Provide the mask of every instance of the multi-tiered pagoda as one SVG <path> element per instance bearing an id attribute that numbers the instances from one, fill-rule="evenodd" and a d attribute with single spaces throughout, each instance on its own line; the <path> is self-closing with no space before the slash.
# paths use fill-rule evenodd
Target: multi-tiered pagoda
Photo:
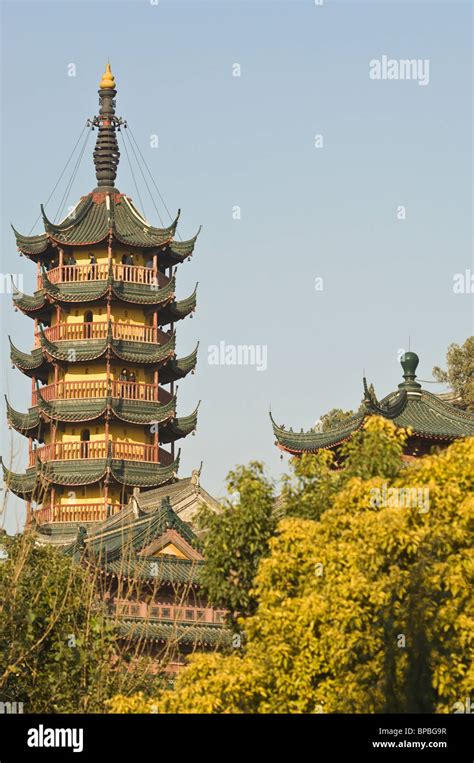
<path id="1" fill-rule="evenodd" d="M 9 424 L 29 440 L 29 462 L 25 473 L 15 473 L 4 466 L 4 480 L 10 490 L 27 501 L 27 521 L 38 523 L 86 523 L 106 520 L 127 504 L 134 490 L 154 488 L 175 481 L 179 461 L 174 442 L 195 430 L 198 410 L 183 418 L 176 417 L 175 382 L 195 369 L 197 349 L 185 358 L 175 357 L 175 324 L 195 310 L 196 292 L 183 301 L 176 301 L 174 268 L 193 253 L 196 237 L 185 242 L 174 240 L 178 218 L 167 228 L 152 227 L 129 198 L 114 187 L 120 155 L 116 133 L 126 124 L 115 113 L 116 83 L 108 64 L 99 89 L 100 110 L 90 125 L 98 130 L 94 159 L 97 187 L 80 201 L 61 223 L 50 222 L 43 209 L 44 234 L 25 236 L 14 230 L 19 251 L 37 266 L 37 289 L 32 297 L 15 291 L 13 304 L 34 322 L 34 348 L 28 353 L 11 345 L 12 364 L 32 380 L 32 402 L 27 413 L 18 413 L 7 403 Z"/>

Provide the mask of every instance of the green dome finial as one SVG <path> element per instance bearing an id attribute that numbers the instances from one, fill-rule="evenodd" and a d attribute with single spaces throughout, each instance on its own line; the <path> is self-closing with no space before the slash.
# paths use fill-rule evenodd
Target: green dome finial
<path id="1" fill-rule="evenodd" d="M 419 358 L 417 354 L 410 351 L 403 354 L 400 361 L 404 372 L 404 377 L 407 381 L 409 379 L 413 379 L 416 377 L 416 373 L 415 373 L 419 363 Z"/>
<path id="2" fill-rule="evenodd" d="M 409 351 L 403 354 L 400 360 L 403 370 L 403 376 L 405 381 L 398 386 L 402 389 L 410 389 L 414 391 L 420 389 L 421 385 L 415 381 L 416 377 L 416 372 L 419 362 L 419 358 L 416 353 Z"/>

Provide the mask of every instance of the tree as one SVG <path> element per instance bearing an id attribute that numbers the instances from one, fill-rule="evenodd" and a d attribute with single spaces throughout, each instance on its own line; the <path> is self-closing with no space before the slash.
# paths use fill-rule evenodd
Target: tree
<path id="1" fill-rule="evenodd" d="M 291 475 L 284 475 L 282 492 L 283 510 L 286 516 L 297 516 L 310 519 L 319 519 L 325 510 L 331 506 L 337 493 L 347 481 L 356 476 L 366 479 L 372 476 L 395 476 L 403 466 L 402 455 L 408 432 L 400 429 L 395 430 L 391 423 L 379 417 L 369 417 L 362 430 L 354 433 L 350 440 L 343 444 L 337 458 L 333 452 L 322 450 L 315 454 L 305 454 L 290 461 Z"/>
<path id="2" fill-rule="evenodd" d="M 353 416 L 355 415 L 353 410 L 346 411 L 337 408 L 333 408 L 327 413 L 320 417 L 320 429 L 322 432 L 326 432 L 337 427 L 342 424 Z"/>
<path id="3" fill-rule="evenodd" d="M 239 466 L 227 476 L 228 491 L 233 495 L 235 500 L 227 500 L 222 507 L 222 511 L 217 513 L 205 507 L 201 511 L 198 520 L 199 527 L 204 532 L 203 551 L 206 561 L 202 577 L 202 584 L 214 605 L 225 607 L 230 611 L 233 622 L 241 615 L 248 615 L 254 611 L 255 601 L 251 591 L 255 574 L 260 560 L 268 551 L 269 538 L 273 535 L 276 525 L 274 514 L 274 490 L 272 482 L 265 477 L 263 466 L 260 462 L 251 462 L 248 467 Z"/>
<path id="4" fill-rule="evenodd" d="M 97 712 L 104 709 L 106 699 L 121 691 L 134 691 L 149 682 L 144 678 L 140 661 L 135 661 L 135 671 L 130 671 L 115 636 L 112 623 L 105 617 L 103 607 L 97 596 L 94 583 L 87 570 L 53 548 L 36 546 L 34 532 L 28 531 L 12 538 L 3 533 L 1 540 L 4 556 L 0 564 L 0 694 L 2 701 L 23 702 L 25 712 Z"/>
<path id="5" fill-rule="evenodd" d="M 432 373 L 436 380 L 442 383 L 448 384 L 460 401 L 457 405 L 467 411 L 474 412 L 474 335 L 467 338 L 462 347 L 454 343 L 449 346 L 447 354 L 447 370 L 444 370 L 437 366 L 434 367 Z"/>
<path id="6" fill-rule="evenodd" d="M 345 481 L 331 504 L 317 521 L 292 517 L 283 519 L 270 543 L 270 553 L 261 558 L 254 584 L 255 612 L 241 623 L 247 634 L 245 649 L 230 655 L 196 655 L 178 678 L 175 691 L 162 693 L 154 704 L 159 712 L 215 712 L 304 713 L 327 712 L 452 712 L 455 704 L 469 697 L 473 682 L 474 609 L 471 592 L 474 581 L 473 548 L 474 503 L 474 438 L 457 442 L 441 453 L 425 457 L 389 476 L 374 476 L 372 466 Z M 391 422 L 371 419 L 369 437 L 377 426 L 383 431 L 391 427 L 387 455 L 390 460 L 397 433 Z"/>

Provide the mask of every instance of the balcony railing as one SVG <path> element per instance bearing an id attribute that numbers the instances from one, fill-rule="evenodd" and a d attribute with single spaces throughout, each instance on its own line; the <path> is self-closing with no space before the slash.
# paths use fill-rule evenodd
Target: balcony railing
<path id="1" fill-rule="evenodd" d="M 192 605 L 174 605 L 166 603 L 148 604 L 144 602 L 115 599 L 115 613 L 119 616 L 126 616 L 146 619 L 172 622 L 201 623 L 223 624 L 227 611 L 223 609 L 214 609 L 210 607 L 199 607 Z"/>
<path id="2" fill-rule="evenodd" d="M 102 503 L 67 504 L 44 507 L 34 512 L 34 516 L 39 523 L 54 522 L 73 522 L 102 521 L 118 512 L 125 507 L 125 504 L 111 504 L 105 505 L 103 501 Z"/>
<path id="3" fill-rule="evenodd" d="M 40 392 L 44 400 L 48 402 L 58 399 L 65 400 L 103 398 L 109 394 L 113 397 L 133 400 L 150 401 L 158 401 L 163 404 L 168 403 L 172 397 L 170 393 L 156 384 L 111 380 L 108 385 L 107 380 L 79 381 L 61 381 L 41 387 Z M 32 394 L 32 405 L 36 405 L 38 396 L 35 389 Z"/>
<path id="4" fill-rule="evenodd" d="M 44 334 L 47 339 L 53 342 L 62 341 L 75 341 L 99 339 L 107 338 L 109 323 L 105 321 L 93 322 L 59 323 L 44 329 Z M 150 343 L 163 343 L 169 340 L 170 334 L 164 332 L 157 328 L 150 326 L 127 324 L 115 321 L 112 325 L 112 336 L 117 339 Z M 35 334 L 35 348 L 40 346 L 40 334 L 38 330 Z"/>
<path id="5" fill-rule="evenodd" d="M 50 281 L 55 284 L 70 283 L 77 283 L 104 280 L 108 279 L 108 262 L 94 264 L 66 265 L 55 267 L 47 272 L 47 276 Z M 150 267 L 137 266 L 133 265 L 113 264 L 113 276 L 115 280 L 119 280 L 130 283 L 150 285 L 162 287 L 168 282 L 166 276 Z M 38 290 L 43 287 L 42 276 L 38 274 Z"/>
<path id="6" fill-rule="evenodd" d="M 172 463 L 173 459 L 172 455 L 167 451 L 154 445 L 127 442 L 107 441 L 103 440 L 97 441 L 58 442 L 47 444 L 32 450 L 29 455 L 29 467 L 34 466 L 37 457 L 43 462 L 62 460 L 93 459 L 103 459 L 107 458 L 109 443 L 111 450 L 111 457 L 115 459 L 157 463 L 166 466 Z"/>

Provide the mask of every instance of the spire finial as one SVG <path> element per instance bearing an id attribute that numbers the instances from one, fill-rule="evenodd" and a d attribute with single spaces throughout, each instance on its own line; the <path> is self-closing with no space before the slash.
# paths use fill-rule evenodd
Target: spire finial
<path id="1" fill-rule="evenodd" d="M 99 115 L 88 121 L 94 127 L 98 127 L 98 136 L 93 156 L 95 165 L 98 190 L 114 189 L 115 180 L 120 156 L 117 140 L 116 131 L 122 125 L 126 126 L 126 123 L 115 115 L 116 82 L 108 61 L 99 86 L 99 100 L 100 104 Z"/>
<path id="2" fill-rule="evenodd" d="M 100 89 L 115 89 L 116 85 L 115 78 L 111 70 L 110 64 L 109 60 L 106 65 L 106 69 L 104 74 L 103 74 L 99 85 Z"/>

